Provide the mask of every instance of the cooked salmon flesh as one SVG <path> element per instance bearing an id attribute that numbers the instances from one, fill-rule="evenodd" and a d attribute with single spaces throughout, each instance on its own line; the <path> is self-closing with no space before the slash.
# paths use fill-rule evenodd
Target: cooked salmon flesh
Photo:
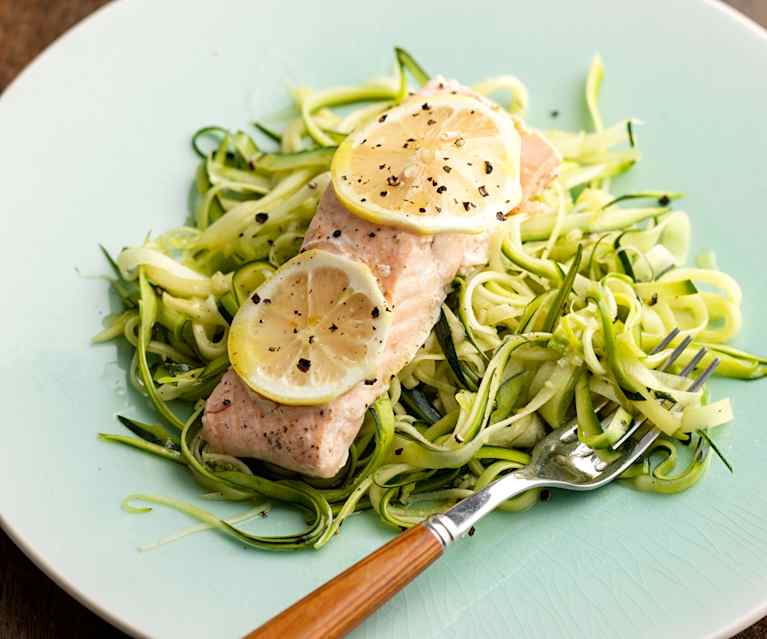
<path id="1" fill-rule="evenodd" d="M 302 249 L 321 249 L 362 262 L 370 268 L 392 310 L 392 322 L 383 357 L 376 377 L 360 383 L 330 402 L 317 406 L 292 406 L 278 404 L 254 392 L 230 368 L 207 401 L 203 421 L 203 436 L 213 450 L 236 456 L 263 460 L 314 477 L 332 477 L 345 465 L 350 445 L 359 431 L 366 410 L 387 388 L 391 379 L 410 361 L 427 338 L 437 320 L 450 283 L 462 268 L 486 263 L 489 230 L 479 236 L 454 233 L 420 235 L 394 227 L 381 226 L 354 216 L 338 200 L 331 184 L 325 192 L 305 236 Z M 523 201 L 519 208 L 524 210 L 525 201 L 540 192 L 559 171 L 560 156 L 541 135 L 518 124 L 521 141 L 521 182 Z M 439 90 L 456 90 L 456 83 L 435 78 L 422 92 L 430 95 Z"/>

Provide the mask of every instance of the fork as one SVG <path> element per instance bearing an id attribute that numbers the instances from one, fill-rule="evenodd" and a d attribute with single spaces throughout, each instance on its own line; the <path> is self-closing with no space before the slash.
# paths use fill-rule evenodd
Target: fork
<path id="1" fill-rule="evenodd" d="M 594 450 L 582 443 L 577 436 L 577 422 L 553 431 L 537 444 L 526 467 L 508 474 L 460 502 L 444 513 L 435 515 L 424 522 L 404 532 L 248 635 L 246 639 L 332 639 L 345 635 L 435 561 L 454 540 L 472 533 L 475 524 L 504 501 L 532 489 L 555 488 L 579 491 L 593 490 L 611 482 L 648 451 L 661 432 L 652 427 L 628 447 L 623 446 L 645 423 L 647 418 L 637 418 L 612 448 L 624 453 L 610 462 L 602 460 Z M 693 392 L 700 389 L 720 363 L 715 357 L 687 390 Z M 693 340 L 687 335 L 664 361 L 662 370 L 669 369 Z M 679 374 L 686 378 L 693 372 L 706 354 L 706 349 L 702 347 Z M 656 354 L 667 348 L 680 332 L 674 328 L 651 353 Z M 602 413 L 615 404 L 606 401 L 595 408 Z"/>

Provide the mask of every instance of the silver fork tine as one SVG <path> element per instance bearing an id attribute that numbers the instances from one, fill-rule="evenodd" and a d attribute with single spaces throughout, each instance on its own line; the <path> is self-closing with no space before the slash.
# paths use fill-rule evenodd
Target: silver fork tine
<path id="1" fill-rule="evenodd" d="M 720 359 L 717 357 L 712 360 L 712 361 L 706 368 L 703 372 L 693 383 L 687 390 L 690 392 L 694 392 L 700 389 L 702 386 L 713 373 L 720 363 Z"/>
<path id="2" fill-rule="evenodd" d="M 614 450 L 619 449 L 644 423 L 644 419 L 635 419 L 633 425 L 610 447 Z"/>
<path id="3" fill-rule="evenodd" d="M 689 335 L 685 337 L 669 356 L 661 368 L 665 371 L 669 369 L 674 363 L 678 358 L 690 344 L 692 342 L 692 338 Z"/>
<path id="4" fill-rule="evenodd" d="M 662 367 L 664 371 L 669 369 L 692 341 L 692 337 L 686 336 L 670 355 Z M 630 428 L 610 447 L 614 450 L 620 448 L 628 439 L 634 435 L 637 431 L 646 421 L 644 418 L 637 418 Z M 697 364 L 705 355 L 707 351 L 705 348 L 701 348 L 681 373 L 685 377 L 694 369 Z M 701 385 L 705 382 L 705 378 L 700 384 Z M 713 369 L 707 374 L 710 375 Z"/>
<path id="5" fill-rule="evenodd" d="M 697 366 L 703 358 L 708 351 L 705 347 L 702 347 L 695 355 L 689 363 L 684 367 L 680 373 L 680 377 L 687 377 Z"/>
<path id="6" fill-rule="evenodd" d="M 677 326 L 651 351 L 651 354 L 656 354 L 663 350 L 672 342 L 675 337 L 679 334 L 680 330 Z"/>

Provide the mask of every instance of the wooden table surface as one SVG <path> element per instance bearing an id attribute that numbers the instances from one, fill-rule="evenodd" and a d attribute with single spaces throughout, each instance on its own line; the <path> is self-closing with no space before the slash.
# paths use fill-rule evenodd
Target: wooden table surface
<path id="1" fill-rule="evenodd" d="M 0 530 L 0 638 L 33 639 L 76 636 L 120 637 L 124 635 L 76 602 L 50 580 L 25 557 L 4 533 Z M 0 0 L 0 91 L 44 48 L 67 29 L 105 3 L 107 0 Z M 767 27 L 767 0 L 727 0 L 728 3 Z M 767 617 L 738 635 L 736 639 L 767 639 Z"/>

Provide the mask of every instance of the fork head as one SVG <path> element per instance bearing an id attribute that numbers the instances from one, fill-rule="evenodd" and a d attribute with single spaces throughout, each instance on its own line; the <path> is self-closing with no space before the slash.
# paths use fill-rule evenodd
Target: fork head
<path id="1" fill-rule="evenodd" d="M 644 454 L 661 433 L 652 427 L 638 441 L 631 438 L 646 421 L 642 418 L 636 419 L 611 452 L 607 450 L 600 454 L 579 440 L 576 423 L 554 430 L 534 448 L 529 466 L 517 472 L 528 478 L 543 479 L 549 486 L 567 488 L 573 490 L 589 490 L 603 485 L 613 480 Z M 698 390 L 718 366 L 719 361 L 716 357 L 690 387 L 689 391 Z M 665 362 L 663 369 L 669 369 L 681 355 L 692 340 L 688 337 L 681 342 Z M 687 377 L 706 354 L 706 349 L 700 349 L 681 373 Z M 660 351 L 670 343 L 679 331 L 674 331 L 655 350 Z"/>
<path id="2" fill-rule="evenodd" d="M 519 472 L 527 476 L 565 484 L 569 487 L 577 485 L 589 486 L 600 478 L 610 464 L 599 457 L 596 451 L 579 441 L 577 434 L 577 425 L 569 425 L 555 430 L 545 437 L 534 449 L 529 465 Z"/>
<path id="3" fill-rule="evenodd" d="M 632 440 L 624 445 L 619 452 L 603 450 L 604 460 L 596 451 L 580 441 L 577 435 L 577 426 L 566 426 L 553 431 L 535 447 L 529 465 L 517 472 L 529 478 L 544 480 L 547 486 L 578 490 L 592 490 L 608 483 L 613 480 L 641 457 L 661 433 L 655 429 L 651 429 L 638 440 Z"/>

